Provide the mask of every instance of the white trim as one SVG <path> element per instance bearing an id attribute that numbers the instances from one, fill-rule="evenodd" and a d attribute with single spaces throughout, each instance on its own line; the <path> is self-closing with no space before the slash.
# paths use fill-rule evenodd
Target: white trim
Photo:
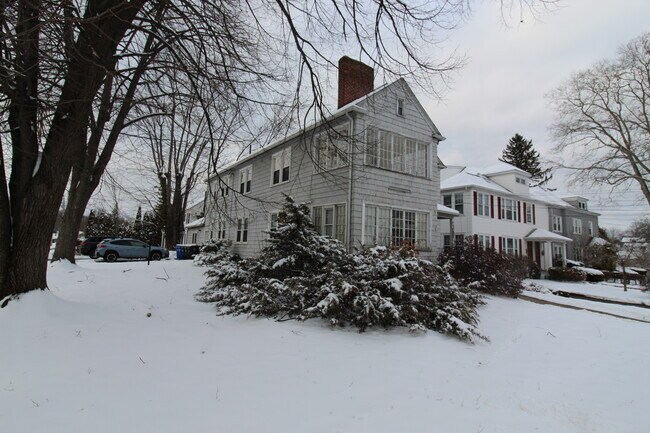
<path id="1" fill-rule="evenodd" d="M 366 245 L 364 242 L 366 233 L 365 230 L 366 221 L 365 220 L 366 206 L 371 206 L 388 208 L 392 210 L 398 210 L 422 213 L 426 213 L 428 216 L 427 239 L 427 245 L 426 249 L 433 251 L 432 238 L 433 232 L 432 234 L 433 219 L 436 215 L 431 210 L 405 207 L 402 207 L 398 205 L 384 204 L 362 200 L 362 219 L 361 224 L 362 228 L 361 233 L 361 245 Z M 392 214 L 391 219 L 392 221 Z"/>
<path id="2" fill-rule="evenodd" d="M 282 149 L 278 151 L 271 154 L 271 159 L 270 182 L 270 186 L 273 187 L 287 183 L 291 180 L 292 154 L 292 146 L 289 145 Z M 273 183 L 273 174 L 274 176 L 273 164 L 274 158 L 280 154 L 281 166 L 279 177 L 279 183 Z M 289 175 L 287 180 L 283 181 L 282 176 L 284 168 L 284 155 L 288 150 L 289 156 Z"/>
<path id="3" fill-rule="evenodd" d="M 237 192 L 242 195 L 246 195 L 250 193 L 252 191 L 253 169 L 253 164 L 249 164 L 249 165 L 242 167 L 238 170 L 238 177 L 239 179 Z M 241 176 L 242 172 L 245 172 L 249 170 L 250 168 L 250 177 L 248 181 L 244 183 L 244 192 L 242 192 L 241 187 L 242 183 L 241 180 Z M 249 181 L 251 186 L 249 191 L 246 191 L 246 183 Z"/>

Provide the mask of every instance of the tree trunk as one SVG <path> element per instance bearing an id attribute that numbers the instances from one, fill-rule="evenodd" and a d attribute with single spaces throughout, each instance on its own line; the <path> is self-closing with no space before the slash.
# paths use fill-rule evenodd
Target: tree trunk
<path id="1" fill-rule="evenodd" d="M 84 200 L 79 195 L 75 195 L 74 201 L 69 201 L 62 218 L 61 225 L 52 261 L 65 260 L 75 263 L 76 248 L 79 230 L 83 217 L 84 212 L 89 199 Z"/>

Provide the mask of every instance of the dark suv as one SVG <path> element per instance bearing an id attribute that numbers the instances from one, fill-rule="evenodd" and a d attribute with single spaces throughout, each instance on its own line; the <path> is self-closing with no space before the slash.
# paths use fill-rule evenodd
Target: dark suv
<path id="1" fill-rule="evenodd" d="M 93 258 L 97 258 L 96 251 L 96 247 L 102 240 L 107 239 L 114 239 L 114 237 L 108 236 L 94 236 L 86 239 L 79 245 L 79 250 L 82 255 L 87 255 Z"/>

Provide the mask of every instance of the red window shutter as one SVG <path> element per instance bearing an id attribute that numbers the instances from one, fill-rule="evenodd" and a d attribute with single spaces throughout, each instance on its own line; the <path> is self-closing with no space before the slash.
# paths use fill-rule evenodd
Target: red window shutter
<path id="1" fill-rule="evenodd" d="M 526 202 L 523 202 L 523 206 L 522 206 L 524 211 L 523 214 L 523 222 L 526 223 L 527 223 L 526 218 Z"/>
<path id="2" fill-rule="evenodd" d="M 502 237 L 500 237 L 498 238 L 499 242 L 498 249 L 499 250 L 499 254 L 502 254 Z"/>
<path id="3" fill-rule="evenodd" d="M 497 200 L 497 209 L 498 219 L 501 219 L 501 197 L 498 197 Z"/>
<path id="4" fill-rule="evenodd" d="M 533 224 L 536 224 L 536 219 L 535 206 L 533 203 L 532 208 L 533 220 Z"/>
<path id="5" fill-rule="evenodd" d="M 477 199 L 477 193 L 475 190 L 473 193 L 473 201 L 474 199 L 473 208 L 474 214 L 476 217 L 477 213 L 478 206 Z"/>
<path id="6" fill-rule="evenodd" d="M 492 195 L 490 195 L 490 202 L 491 214 L 491 218 L 494 218 L 494 196 Z"/>
<path id="7" fill-rule="evenodd" d="M 522 254 L 522 241 L 523 240 L 519 239 L 519 255 L 521 258 Z"/>
<path id="8" fill-rule="evenodd" d="M 518 216 L 518 222 L 521 222 L 521 202 L 519 201 L 517 202 Z"/>
<path id="9" fill-rule="evenodd" d="M 495 249 L 496 249 L 495 241 L 495 237 L 493 236 L 491 236 L 491 247 Z"/>

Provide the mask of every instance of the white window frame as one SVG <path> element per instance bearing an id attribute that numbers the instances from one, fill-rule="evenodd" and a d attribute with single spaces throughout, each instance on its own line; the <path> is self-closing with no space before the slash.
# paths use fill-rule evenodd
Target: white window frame
<path id="1" fill-rule="evenodd" d="M 560 234 L 563 230 L 562 223 L 562 217 L 558 215 L 553 215 L 552 219 L 553 221 L 553 225 L 552 227 L 554 232 L 559 232 Z"/>
<path id="2" fill-rule="evenodd" d="M 511 255 L 518 256 L 520 252 L 519 249 L 519 239 L 512 237 L 501 237 L 501 243 L 502 253 Z M 511 241 L 512 243 L 512 247 L 508 246 Z"/>
<path id="3" fill-rule="evenodd" d="M 490 235 L 482 234 L 478 234 L 477 236 L 478 244 L 482 249 L 486 250 L 490 248 L 491 246 L 491 237 Z"/>
<path id="4" fill-rule="evenodd" d="M 477 215 L 484 217 L 490 217 L 490 194 L 482 193 L 477 191 Z"/>
<path id="5" fill-rule="evenodd" d="M 430 178 L 430 143 L 428 143 L 370 126 L 366 131 L 366 155 L 365 160 L 367 165 L 398 172 L 419 177 Z"/>
<path id="6" fill-rule="evenodd" d="M 524 203 L 524 208 L 526 219 L 526 223 L 529 224 L 533 224 L 533 213 L 532 209 L 533 205 L 530 203 Z"/>
<path id="7" fill-rule="evenodd" d="M 588 221 L 588 232 L 589 236 L 594 236 L 594 232 L 593 221 Z"/>
<path id="8" fill-rule="evenodd" d="M 581 235 L 582 233 L 582 220 L 578 218 L 572 218 L 573 234 L 576 234 Z"/>
<path id="9" fill-rule="evenodd" d="M 252 171 L 253 165 L 249 165 L 244 167 L 239 170 L 239 193 L 243 195 L 250 193 L 252 189 Z"/>
<path id="10" fill-rule="evenodd" d="M 416 249 L 427 249 L 431 247 L 430 237 L 431 233 L 430 220 L 431 222 L 431 212 L 418 209 L 413 209 L 390 206 L 390 205 L 371 203 L 364 203 L 363 212 L 362 238 L 364 245 L 382 245 L 389 246 L 394 244 L 394 239 L 399 238 L 403 240 L 411 240 L 406 238 L 407 230 L 413 233 L 413 244 Z M 406 219 L 406 212 L 414 214 L 414 224 L 412 228 L 407 228 Z M 400 225 L 395 225 L 394 220 L 395 214 L 393 212 L 402 213 L 404 224 Z M 399 231 L 401 228 L 403 236 L 395 236 L 395 230 Z"/>
<path id="11" fill-rule="evenodd" d="M 219 219 L 217 223 L 217 239 L 220 240 L 224 240 L 226 239 L 226 235 L 227 225 L 225 219 Z"/>
<path id="12" fill-rule="evenodd" d="M 282 150 L 273 154 L 271 158 L 271 177 L 270 181 L 272 186 L 275 185 L 279 185 L 288 182 L 290 179 L 291 155 L 291 147 L 287 147 Z M 278 181 L 275 180 L 275 175 L 276 171 L 278 174 Z"/>
<path id="13" fill-rule="evenodd" d="M 312 206 L 311 210 L 312 222 L 317 232 L 322 235 L 330 237 L 332 239 L 336 239 L 343 243 L 347 241 L 348 206 L 344 201 L 342 203 L 337 203 Z M 325 216 L 329 210 L 332 212 L 332 221 L 328 225 Z M 328 234 L 326 228 L 331 227 L 330 235 Z"/>
<path id="14" fill-rule="evenodd" d="M 348 166 L 349 160 L 349 138 L 350 134 L 349 125 L 345 125 L 321 133 L 317 136 L 315 153 L 317 160 L 317 164 L 320 171 L 326 171 Z"/>
<path id="15" fill-rule="evenodd" d="M 192 244 L 196 244 L 197 242 L 198 234 L 197 232 L 193 232 L 191 235 L 191 242 Z"/>
<path id="16" fill-rule="evenodd" d="M 225 197 L 229 195 L 229 192 L 232 187 L 233 174 L 226 174 L 220 178 L 220 182 L 221 184 L 220 188 L 221 196 Z"/>
<path id="17" fill-rule="evenodd" d="M 405 117 L 405 113 L 406 103 L 404 98 L 397 98 L 396 110 L 396 114 L 401 117 Z"/>
<path id="18" fill-rule="evenodd" d="M 517 207 L 516 200 L 508 198 L 503 197 L 501 201 L 501 219 L 507 221 L 512 221 L 516 222 L 518 220 L 517 215 Z M 512 218 L 508 218 L 508 211 L 511 207 L 511 212 Z M 511 203 L 511 206 L 506 206 L 506 203 Z"/>
<path id="19" fill-rule="evenodd" d="M 516 179 L 516 183 L 523 184 L 521 185 L 526 185 L 526 181 L 525 178 L 519 177 L 515 177 Z"/>
<path id="20" fill-rule="evenodd" d="M 579 209 L 586 210 L 587 210 L 587 203 L 582 201 L 579 201 L 578 204 Z"/>
<path id="21" fill-rule="evenodd" d="M 269 226 L 268 231 L 273 231 L 277 230 L 277 226 L 278 222 L 279 212 L 271 212 L 269 215 Z"/>
<path id="22" fill-rule="evenodd" d="M 249 217 L 241 217 L 237 219 L 237 224 L 236 239 L 235 243 L 240 244 L 247 244 L 248 242 L 249 221 Z"/>

